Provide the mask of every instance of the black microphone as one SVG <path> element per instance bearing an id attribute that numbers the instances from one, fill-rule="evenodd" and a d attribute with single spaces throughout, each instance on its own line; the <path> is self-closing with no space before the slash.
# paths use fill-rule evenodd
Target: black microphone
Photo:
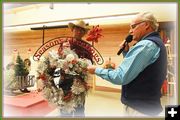
<path id="1" fill-rule="evenodd" d="M 133 39 L 133 35 L 128 35 L 126 38 L 122 48 L 118 51 L 117 55 L 120 55 L 123 51 L 124 50 L 126 45 L 124 44 L 130 43 Z"/>

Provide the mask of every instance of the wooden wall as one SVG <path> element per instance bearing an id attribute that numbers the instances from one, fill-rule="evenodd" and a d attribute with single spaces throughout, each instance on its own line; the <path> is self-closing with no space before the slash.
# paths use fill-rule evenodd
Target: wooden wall
<path id="1" fill-rule="evenodd" d="M 27 57 L 27 49 L 30 48 L 32 49 L 32 54 L 42 45 L 42 41 L 43 31 L 41 30 L 29 30 L 29 31 L 9 32 L 4 31 L 4 55 L 11 56 L 14 49 L 17 49 L 21 55 L 21 56 L 26 57 Z M 99 42 L 95 44 L 95 46 L 102 55 L 102 56 L 106 57 L 111 56 L 116 56 L 116 54 L 119 49 L 119 45 L 129 32 L 129 24 L 119 24 L 115 25 L 111 25 L 101 26 L 99 27 L 103 29 L 102 33 L 103 37 L 99 39 Z M 68 28 L 59 28 L 57 29 L 53 29 L 45 30 L 45 41 L 47 41 L 54 38 L 64 36 L 71 36 L 72 33 L 70 29 Z M 160 24 L 160 29 L 167 32 L 168 34 L 170 30 L 171 31 L 170 33 L 174 33 L 173 35 L 168 35 L 173 45 L 172 46 L 174 45 L 174 40 L 175 32 L 174 32 L 175 26 L 174 22 L 163 22 L 161 23 Z M 58 46 L 54 48 L 51 49 L 56 49 L 59 47 Z M 86 37 L 85 35 L 84 40 Z M 92 27 L 91 25 L 90 28 Z"/>
<path id="2" fill-rule="evenodd" d="M 14 49 L 17 49 L 21 55 L 21 56 L 26 57 L 27 57 L 27 49 L 30 48 L 32 49 L 32 53 L 34 53 L 42 44 L 42 38 L 43 34 L 42 30 L 30 30 L 28 31 L 8 32 L 5 31 L 4 34 L 4 55 L 11 56 Z M 124 38 L 125 38 L 128 33 L 129 29 L 129 25 L 125 24 L 120 24 L 122 25 L 100 26 L 103 29 L 102 34 L 103 36 L 100 40 L 99 38 L 99 42 L 94 45 L 103 56 L 114 56 L 118 50 L 119 49 L 119 45 Z M 60 28 L 56 29 L 53 29 L 45 30 L 45 41 L 47 41 L 54 38 L 64 36 L 71 36 L 72 32 L 67 28 Z M 58 46 L 54 48 L 55 49 L 57 49 Z M 85 35 L 84 40 L 86 37 Z"/>

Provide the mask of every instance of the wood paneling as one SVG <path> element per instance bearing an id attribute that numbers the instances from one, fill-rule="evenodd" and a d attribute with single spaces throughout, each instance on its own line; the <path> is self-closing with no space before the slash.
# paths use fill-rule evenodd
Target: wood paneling
<path id="1" fill-rule="evenodd" d="M 5 31 L 4 34 L 4 54 L 8 56 L 10 56 L 12 53 L 13 49 L 17 49 L 21 55 L 21 56 L 26 57 L 27 53 L 27 49 L 30 48 L 32 49 L 32 54 L 42 45 L 42 41 L 43 31 L 41 30 L 28 30 L 28 31 L 8 32 Z M 95 44 L 95 46 L 102 55 L 105 56 L 115 55 L 116 51 L 118 51 L 119 47 L 119 45 L 128 33 L 128 30 L 129 28 L 127 24 L 123 24 L 121 25 L 113 25 L 99 26 L 103 29 L 102 33 L 103 37 L 99 39 L 99 42 Z M 71 36 L 72 32 L 67 28 L 63 28 L 59 29 L 53 29 L 45 30 L 45 42 L 49 40 L 57 37 L 66 36 Z M 54 48 L 55 49 L 57 49 L 58 46 Z M 86 37 L 85 35 L 84 40 Z"/>

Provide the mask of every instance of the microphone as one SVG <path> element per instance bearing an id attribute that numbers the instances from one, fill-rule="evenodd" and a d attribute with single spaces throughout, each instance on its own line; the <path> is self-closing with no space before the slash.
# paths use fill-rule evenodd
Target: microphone
<path id="1" fill-rule="evenodd" d="M 123 51 L 125 48 L 125 44 L 130 43 L 133 39 L 133 35 L 128 35 L 126 38 L 122 48 L 118 51 L 117 55 L 120 55 Z"/>

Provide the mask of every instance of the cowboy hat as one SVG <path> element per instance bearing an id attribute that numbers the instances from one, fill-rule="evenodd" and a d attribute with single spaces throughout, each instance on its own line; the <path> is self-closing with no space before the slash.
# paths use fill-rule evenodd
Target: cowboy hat
<path id="1" fill-rule="evenodd" d="M 90 28 L 86 27 L 86 23 L 82 20 L 78 20 L 78 21 L 75 22 L 77 23 L 71 23 L 71 21 L 68 25 L 68 27 L 72 30 L 75 26 L 78 27 L 83 28 L 85 31 L 86 33 L 89 29 Z"/>

